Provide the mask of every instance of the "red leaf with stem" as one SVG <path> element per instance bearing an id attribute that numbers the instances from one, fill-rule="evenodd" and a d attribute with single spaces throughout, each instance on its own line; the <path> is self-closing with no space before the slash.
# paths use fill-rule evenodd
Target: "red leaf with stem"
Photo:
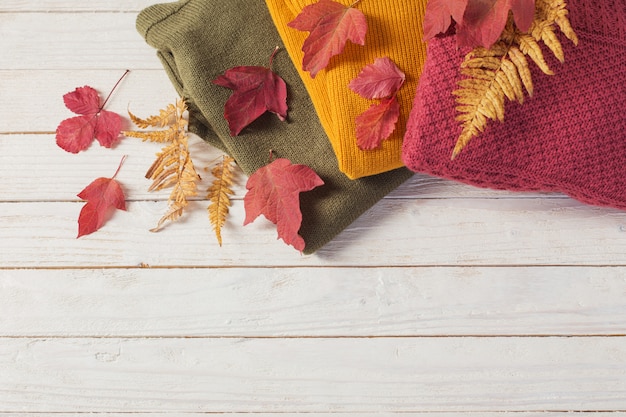
<path id="1" fill-rule="evenodd" d="M 125 203 L 125 196 L 121 186 L 115 179 L 126 157 L 123 157 L 113 177 L 109 178 L 100 177 L 93 181 L 78 194 L 78 197 L 88 202 L 81 209 L 78 220 L 78 237 L 92 233 L 98 230 L 107 221 L 112 209 L 126 210 Z"/>
<path id="2" fill-rule="evenodd" d="M 305 243 L 303 239 L 298 233 L 302 220 L 300 205 L 299 194 L 324 184 L 323 180 L 310 168 L 306 165 L 292 164 L 288 159 L 280 158 L 254 172 L 249 178 L 246 185 L 247 192 L 244 198 L 245 216 L 244 226 L 252 222 L 262 213 L 268 220 L 277 225 L 278 238 L 282 238 L 285 242 L 300 251 L 304 251 Z"/>
<path id="3" fill-rule="evenodd" d="M 355 1 L 352 5 L 348 6 L 329 0 L 321 0 L 316 3 L 306 6 L 295 19 L 288 23 L 289 27 L 302 31 L 310 32 L 301 49 L 304 53 L 302 69 L 310 72 L 313 79 L 320 70 L 326 67 L 332 57 L 342 52 L 348 39 L 355 44 L 364 45 L 367 28 L 367 21 L 365 15 L 354 7 L 360 0 Z"/>
<path id="4" fill-rule="evenodd" d="M 63 120 L 56 129 L 56 141 L 59 147 L 71 153 L 77 153 L 88 148 L 95 138 L 103 146 L 109 148 L 117 142 L 122 126 L 122 118 L 116 113 L 104 110 L 105 106 L 114 90 L 129 71 L 128 69 L 118 81 L 102 104 L 100 104 L 100 98 L 98 92 L 90 86 L 79 87 L 63 96 L 64 102 L 68 109 L 80 115 Z"/>
<path id="5" fill-rule="evenodd" d="M 278 48 L 277 46 L 270 58 L 269 67 L 255 66 L 240 66 L 229 69 L 222 75 L 213 80 L 214 84 L 234 90 L 225 105 L 224 116 L 228 123 L 231 136 L 237 136 L 247 126 L 267 111 L 275 113 L 282 122 L 287 118 L 287 86 L 283 79 L 271 70 L 272 62 Z"/>
<path id="6" fill-rule="evenodd" d="M 388 97 L 397 93 L 405 81 L 405 75 L 395 64 L 391 59 L 387 57 L 375 59 L 373 64 L 368 65 L 363 68 L 356 78 L 349 83 L 349 88 L 366 99 L 378 99 Z"/>

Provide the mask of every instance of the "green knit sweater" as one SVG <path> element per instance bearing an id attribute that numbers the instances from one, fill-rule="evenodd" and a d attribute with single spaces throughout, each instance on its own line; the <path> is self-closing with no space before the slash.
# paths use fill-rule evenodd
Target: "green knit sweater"
<path id="1" fill-rule="evenodd" d="M 301 194 L 302 225 L 299 232 L 306 242 L 304 253 L 311 253 L 322 247 L 385 195 L 413 175 L 405 168 L 352 181 L 339 171 L 335 155 L 320 123 L 309 96 L 295 68 L 284 50 L 277 52 L 272 69 L 285 80 L 288 86 L 288 121 L 282 122 L 273 114 L 267 113 L 250 125 L 238 137 L 231 137 L 224 115 L 224 104 L 232 91 L 215 85 L 210 82 L 230 67 L 245 65 L 267 65 L 271 53 L 281 42 L 264 2 L 245 0 L 183 0 L 178 2 L 154 5 L 142 10 L 137 19 L 137 28 L 148 44 L 154 47 L 178 93 L 185 99 L 189 108 L 189 130 L 232 156 L 247 175 L 267 164 L 271 149 L 275 158 L 288 158 L 292 163 L 309 165 L 323 180 L 325 185 Z"/>

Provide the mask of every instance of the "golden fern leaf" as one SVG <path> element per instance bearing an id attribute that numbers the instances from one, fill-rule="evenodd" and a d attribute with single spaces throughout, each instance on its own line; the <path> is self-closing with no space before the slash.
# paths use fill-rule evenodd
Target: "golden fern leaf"
<path id="1" fill-rule="evenodd" d="M 140 131 L 126 131 L 122 132 L 124 136 L 138 138 L 144 141 L 148 141 L 160 143 L 170 142 L 172 134 L 175 132 L 176 128 L 174 125 L 167 130 Z"/>
<path id="2" fill-rule="evenodd" d="M 129 111 L 128 112 L 132 122 L 138 127 L 142 129 L 153 127 L 168 128 L 164 130 L 138 131 L 124 131 L 121 133 L 128 137 L 133 137 L 148 141 L 160 143 L 172 142 L 181 129 L 184 129 L 187 124 L 187 120 L 183 118 L 186 108 L 184 100 L 177 100 L 175 104 L 170 104 L 164 109 L 159 110 L 159 114 L 150 116 L 145 119 L 140 118 Z"/>
<path id="3" fill-rule="evenodd" d="M 178 110 L 177 106 L 173 104 L 169 104 L 165 109 L 159 109 L 159 115 L 152 115 L 145 119 L 140 118 L 133 114 L 132 112 L 128 111 L 131 121 L 137 126 L 142 129 L 146 129 L 150 127 L 163 127 L 174 124 L 177 117 Z"/>
<path id="4" fill-rule="evenodd" d="M 523 98 L 523 94 L 520 94 L 521 82 L 516 65 L 510 61 L 504 65 L 510 46 L 503 41 L 499 41 L 489 49 L 476 48 L 466 56 L 464 61 L 461 65 L 461 73 L 466 77 L 458 82 L 458 89 L 452 92 L 456 97 L 458 115 L 456 119 L 462 123 L 463 128 L 453 151 L 452 160 L 456 157 L 472 138 L 479 135 L 486 127 L 489 120 L 504 121 L 504 101 L 505 97 L 516 99 Z M 520 81 L 512 84 L 511 79 Z"/>
<path id="5" fill-rule="evenodd" d="M 199 178 L 196 172 L 188 151 L 186 134 L 181 136 L 176 142 L 171 144 L 164 148 L 163 152 L 159 154 L 156 161 L 148 172 L 153 180 L 150 190 L 160 190 L 166 188 L 172 187 L 172 191 L 169 198 L 169 204 L 168 211 L 159 221 L 156 227 L 150 231 L 158 231 L 166 221 L 174 221 L 181 217 L 184 210 L 187 206 L 190 197 L 197 195 L 197 182 Z"/>
<path id="6" fill-rule="evenodd" d="M 463 128 L 455 145 L 451 158 L 455 158 L 471 140 L 485 130 L 489 120 L 504 122 L 504 111 L 505 99 L 523 104 L 524 98 L 523 87 L 532 98 L 533 86 L 527 55 L 545 74 L 553 74 L 546 61 L 539 42 L 543 42 L 562 63 L 564 58 L 562 46 L 555 33 L 555 25 L 576 45 L 578 40 L 567 18 L 567 12 L 565 0 L 536 0 L 536 9 L 535 18 L 528 32 L 524 33 L 516 28 L 511 17 L 498 41 L 489 49 L 478 47 L 466 55 L 461 67 L 461 73 L 465 78 L 458 82 L 458 87 L 453 93 L 456 97 L 457 120 L 461 123 Z"/>
<path id="7" fill-rule="evenodd" d="M 166 144 L 158 154 L 156 159 L 146 173 L 146 177 L 153 181 L 148 191 L 156 191 L 171 187 L 172 191 L 168 200 L 169 204 L 167 213 L 160 219 L 157 226 L 150 231 L 158 231 L 166 221 L 174 221 L 180 218 L 188 204 L 188 198 L 197 195 L 197 183 L 199 179 L 190 156 L 188 146 L 187 121 L 184 117 L 186 110 L 185 100 L 178 99 L 175 104 L 170 104 L 164 109 L 160 110 L 159 115 L 141 119 L 129 112 L 134 123 L 140 128 L 159 127 L 166 129 L 141 132 L 132 131 L 123 133 L 127 136 Z"/>
<path id="8" fill-rule="evenodd" d="M 208 191 L 208 197 L 210 201 L 208 208 L 208 212 L 210 221 L 213 226 L 219 245 L 222 246 L 221 228 L 225 223 L 231 204 L 230 196 L 234 194 L 231 188 L 233 184 L 234 168 L 233 164 L 234 160 L 232 157 L 224 155 L 221 162 L 213 168 L 212 173 L 214 180 Z"/>

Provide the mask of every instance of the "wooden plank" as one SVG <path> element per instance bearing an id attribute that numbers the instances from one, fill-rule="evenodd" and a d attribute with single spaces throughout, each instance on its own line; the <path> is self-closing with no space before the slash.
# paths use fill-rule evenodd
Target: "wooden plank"
<path id="1" fill-rule="evenodd" d="M 585 206 L 570 200 L 518 199 L 478 200 L 474 199 L 428 200 L 385 199 L 381 201 L 314 255 L 303 256 L 276 238 L 276 227 L 262 218 L 242 228 L 244 214 L 242 201 L 234 201 L 229 220 L 222 232 L 225 244 L 221 248 L 217 245 L 206 215 L 206 202 L 191 202 L 187 217 L 157 233 L 149 232 L 166 210 L 166 202 L 130 202 L 127 212 L 117 211 L 106 225 L 95 234 L 76 239 L 78 216 L 82 203 L 0 203 L 0 238 L 3 248 L 0 252 L 0 268 L 85 267 L 121 267 L 145 264 L 157 266 L 368 266 L 551 265 L 626 265 L 626 212 Z"/>
<path id="2" fill-rule="evenodd" d="M 0 62 L 0 70 L 23 70 L 44 68 L 48 70 L 67 69 L 109 69 L 122 70 L 127 68 L 134 69 L 162 69 L 152 48 L 147 45 L 135 29 L 136 13 L 36 13 L 0 13 L 0 25 L 2 32 L 0 39 L 0 49 L 11 52 L 11 59 L 5 59 Z"/>
<path id="3" fill-rule="evenodd" d="M 123 184 L 128 200 L 163 200 L 168 194 L 148 192 L 149 183 L 144 174 L 154 161 L 155 155 L 160 149 L 160 145 L 125 137 L 112 149 L 103 148 L 96 142 L 87 150 L 78 154 L 67 153 L 57 146 L 54 135 L 29 134 L 15 135 L 0 135 L 0 149 L 3 155 L 3 162 L 0 166 L 0 178 L 12 178 L 0 184 L 0 201 L 78 201 L 76 194 L 93 179 L 102 176 L 109 177 L 114 173 L 123 155 L 128 155 L 127 159 L 117 178 Z M 539 197 L 548 198 L 567 198 L 560 194 L 518 193 L 484 189 L 423 175 L 416 175 L 388 196 L 392 198 L 428 199 L 433 198 L 484 198 L 488 199 L 509 198 L 530 199 Z M 202 178 L 198 187 L 203 194 L 213 180 L 207 169 L 219 161 L 223 152 L 209 145 L 194 135 L 190 135 L 190 150 L 197 169 Z M 245 183 L 248 178 L 239 171 L 234 198 L 241 199 L 245 194 Z"/>
<path id="4" fill-rule="evenodd" d="M 353 415 L 356 417 L 511 417 L 511 413 L 505 412 L 491 412 L 469 413 L 465 412 L 447 413 L 403 413 L 384 412 L 380 413 L 307 413 L 307 417 L 332 417 L 334 416 L 349 417 Z M 130 417 L 207 417 L 207 414 L 216 417 L 250 417 L 250 413 L 180 413 L 174 412 L 169 413 L 157 412 L 155 413 L 132 413 Z M 572 413 L 564 412 L 534 411 L 536 412 L 519 412 L 515 413 L 515 417 L 572 417 Z M 622 414 L 615 412 L 604 412 L 591 411 L 589 412 L 577 412 L 575 417 L 620 417 Z M 254 417 L 302 417 L 302 413 L 254 413 Z M 129 417 L 129 413 L 89 413 L 89 417 Z M 84 417 L 86 413 L 58 413 L 53 417 Z M 42 417 L 40 413 L 19 413 L 19 417 L 38 417 Z M 0 417 L 18 417 L 12 413 L 6 413 L 0 412 Z"/>
<path id="5" fill-rule="evenodd" d="M 424 336 L 521 335 L 626 335 L 626 268 L 539 267 L 499 268 L 312 268 L 286 269 L 246 268 L 202 269 L 0 270 L 0 336 L 7 337 L 185 337 L 257 336 L 262 337 Z"/>
<path id="6" fill-rule="evenodd" d="M 619 337 L 605 338 L 324 338 L 284 339 L 86 339 L 3 339 L 0 348 L 3 370 L 0 376 L 0 408 L 5 412 L 160 412 L 167 410 L 198 412 L 338 412 L 359 413 L 363 412 L 554 411 L 606 411 L 626 409 L 626 339 Z"/>
<path id="7" fill-rule="evenodd" d="M 108 70 L 0 70 L 0 86 L 4 99 L 0 101 L 0 112 L 11 117 L 3 117 L 0 129 L 3 133 L 42 132 L 54 132 L 61 121 L 74 115 L 63 103 L 63 95 L 81 86 L 88 85 L 96 89 L 104 100 L 117 81 L 124 73 L 124 68 Z M 126 121 L 125 130 L 133 127 L 127 115 L 127 109 L 141 117 L 157 113 L 159 109 L 174 101 L 178 97 L 163 68 L 152 70 L 131 70 L 117 88 L 107 103 L 106 109 L 121 114 Z"/>
<path id="8" fill-rule="evenodd" d="M 78 154 L 72 154 L 64 151 L 57 146 L 54 135 L 0 135 L 0 148 L 4 154 L 3 162 L 0 166 L 0 178 L 11 178 L 11 180 L 0 184 L 1 201 L 78 201 L 76 194 L 97 177 L 111 177 L 115 172 L 122 158 L 126 155 L 126 159 L 116 178 L 123 186 L 128 200 L 163 200 L 168 198 L 169 192 L 148 192 L 151 181 L 145 178 L 145 174 L 154 161 L 156 153 L 161 149 L 161 145 L 132 138 L 124 138 L 112 149 L 102 147 L 95 141 L 89 149 Z M 213 178 L 206 169 L 212 168 L 221 158 L 224 153 L 194 136 L 189 140 L 189 148 L 198 172 L 202 179 L 198 184 L 199 199 L 206 197 L 206 192 Z M 247 177 L 238 169 L 236 198 L 242 198 L 245 193 L 245 182 Z"/>
<path id="9" fill-rule="evenodd" d="M 80 0 L 3 0 L 0 4 L 0 12 L 83 12 L 87 11 L 126 12 L 137 12 L 143 8 L 158 2 L 154 0 L 91 0 L 87 2 Z"/>

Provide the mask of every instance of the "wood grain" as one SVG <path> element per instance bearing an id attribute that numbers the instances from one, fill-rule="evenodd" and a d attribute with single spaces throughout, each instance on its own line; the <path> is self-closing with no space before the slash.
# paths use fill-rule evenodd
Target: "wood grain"
<path id="1" fill-rule="evenodd" d="M 296 269 L 246 268 L 192 269 L 150 269 L 0 270 L 0 336 L 15 337 L 311 337 L 435 336 L 518 335 L 626 335 L 626 268 L 531 267 L 455 268 L 430 267 L 418 268 L 384 268 L 302 268 Z"/>
<path id="2" fill-rule="evenodd" d="M 0 268 L 83 267 L 135 267 L 139 265 L 216 267 L 223 266 L 372 266 L 545 265 L 626 265 L 626 213 L 585 206 L 569 200 L 472 200 L 418 200 L 390 199 L 381 201 L 314 255 L 303 256 L 276 238 L 276 227 L 262 218 L 243 228 L 244 211 L 242 201 L 234 201 L 229 220 L 223 232 L 224 245 L 220 248 L 214 239 L 203 202 L 191 202 L 187 217 L 156 233 L 149 232 L 166 210 L 166 202 L 137 201 L 129 203 L 126 212 L 116 210 L 111 221 L 95 234 L 76 240 L 78 214 L 83 203 L 0 203 L 0 241 L 12 250 L 0 251 Z"/>
<path id="3" fill-rule="evenodd" d="M 0 134 L 0 148 L 4 157 L 0 169 L 0 178 L 11 178 L 10 182 L 0 183 L 0 201 L 77 201 L 76 195 L 88 182 L 100 176 L 110 177 L 116 169 L 122 156 L 129 155 L 117 178 L 124 186 L 129 200 L 163 200 L 168 194 L 147 192 L 150 182 L 145 179 L 145 173 L 153 162 L 161 146 L 133 138 L 124 138 L 112 149 L 104 148 L 94 142 L 90 148 L 78 154 L 67 153 L 57 146 L 54 134 Z M 394 199 L 509 199 L 567 199 L 563 195 L 555 193 L 518 193 L 478 188 L 421 174 L 417 174 L 386 197 Z M 223 152 L 209 145 L 194 135 L 190 135 L 189 145 L 194 163 L 202 178 L 198 185 L 201 196 L 212 180 L 210 173 L 206 169 L 211 167 L 219 160 Z M 245 194 L 246 176 L 241 173 L 237 177 L 234 199 L 242 199 Z"/>
<path id="4" fill-rule="evenodd" d="M 3 59 L 0 64 L 0 70 L 34 70 L 44 68 L 48 70 L 72 69 L 114 69 L 123 72 L 124 69 L 161 69 L 153 49 L 148 47 L 135 29 L 136 13 L 57 13 L 34 12 L 30 13 L 0 13 L 0 25 L 3 35 L 0 39 L 0 49 L 11 52 L 11 59 Z M 25 30 L 29 28 L 45 28 L 45 30 Z"/>
<path id="5" fill-rule="evenodd" d="M 153 0 L 128 0 L 122 1 L 100 0 L 91 0 L 87 2 L 80 0 L 3 0 L 0 4 L 0 12 L 68 12 L 72 13 L 89 11 L 90 12 L 96 11 L 119 12 L 138 12 L 143 8 L 155 3 Z"/>
<path id="6" fill-rule="evenodd" d="M 457 417 L 461 416 L 466 417 L 510 417 L 514 413 L 507 412 L 455 412 L 451 413 L 429 412 L 409 412 L 405 413 L 385 412 L 364 412 L 357 415 L 364 417 Z M 145 413 L 138 412 L 128 413 L 106 413 L 88 413 L 93 417 L 133 417 L 206 417 L 209 415 L 217 417 L 250 417 L 250 413 L 213 413 L 175 412 L 167 413 L 163 412 Z M 516 412 L 513 417 L 571 417 L 575 413 L 567 412 L 556 412 L 538 411 L 536 412 Z M 590 412 L 575 412 L 576 417 L 621 417 L 626 415 L 626 412 L 604 412 L 592 411 Z M 279 415 L 282 417 L 302 417 L 302 413 L 254 413 L 254 417 L 272 417 Z M 0 417 L 41 417 L 41 413 L 6 413 L 0 412 Z M 330 412 L 322 413 L 306 413 L 306 417 L 330 417 L 341 416 L 345 417 L 346 413 L 340 412 L 336 413 Z M 84 417 L 84 413 L 55 413 L 55 417 Z"/>
<path id="7" fill-rule="evenodd" d="M 626 339 L 617 338 L 446 338 L 446 343 L 431 338 L 227 339 L 70 339 L 6 339 L 0 346 L 0 358 L 4 364 L 0 380 L 3 411 L 50 412 L 86 411 L 127 412 L 154 412 L 166 410 L 197 412 L 336 412 L 465 411 L 605 411 L 626 409 Z"/>

